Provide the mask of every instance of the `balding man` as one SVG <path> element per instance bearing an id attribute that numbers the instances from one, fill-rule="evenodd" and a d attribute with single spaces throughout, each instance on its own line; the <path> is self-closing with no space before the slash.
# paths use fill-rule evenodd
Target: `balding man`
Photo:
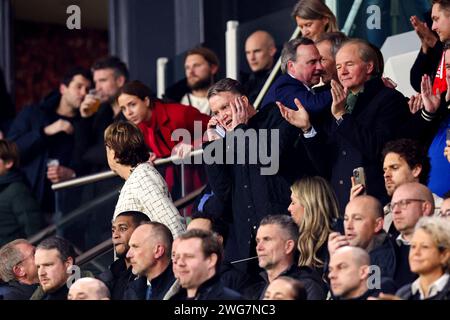
<path id="1" fill-rule="evenodd" d="M 358 247 L 346 246 L 347 247 L 339 248 L 331 257 L 329 267 L 330 271 L 328 276 L 330 280 L 330 287 L 332 294 L 336 300 L 365 300 L 370 296 L 377 296 L 379 292 L 377 289 L 368 289 L 368 281 L 370 273 L 370 257 L 366 251 Z"/>
<path id="2" fill-rule="evenodd" d="M 252 72 L 243 84 L 244 88 L 251 103 L 255 101 L 264 84 L 271 72 L 274 65 L 275 55 L 277 51 L 273 37 L 268 32 L 261 30 L 257 30 L 246 39 L 245 46 L 245 53 L 248 64 Z"/>
<path id="3" fill-rule="evenodd" d="M 405 284 L 413 282 L 418 277 L 410 271 L 408 258 L 410 247 L 410 243 L 414 230 L 416 224 L 421 217 L 432 215 L 434 210 L 434 200 L 431 191 L 425 186 L 416 182 L 401 184 L 394 192 L 390 205 L 390 209 L 393 215 L 394 226 L 400 233 L 396 240 L 397 244 L 397 263 L 394 280 L 399 288 Z"/>
<path id="4" fill-rule="evenodd" d="M 68 300 L 110 300 L 110 293 L 106 285 L 101 281 L 97 279 L 93 278 L 81 278 L 72 284 L 69 290 L 68 296 Z"/>
<path id="5" fill-rule="evenodd" d="M 161 300 L 173 284 L 175 280 L 171 264 L 171 250 L 173 239 L 171 232 L 165 225 L 157 222 L 147 222 L 140 225 L 133 233 L 129 241 L 129 249 L 127 255 L 131 265 L 133 274 L 140 276 L 128 288 L 125 292 L 124 297 L 127 300 Z"/>
<path id="6" fill-rule="evenodd" d="M 371 264 L 380 267 L 381 276 L 387 278 L 393 278 L 396 265 L 396 246 L 394 242 L 383 229 L 383 211 L 381 203 L 374 197 L 365 195 L 356 197 L 347 204 L 344 217 L 344 224 L 345 236 L 335 232 L 330 234 L 328 244 L 329 253 L 331 257 L 339 248 L 346 246 L 351 246 L 358 247 L 366 251 L 370 255 Z"/>

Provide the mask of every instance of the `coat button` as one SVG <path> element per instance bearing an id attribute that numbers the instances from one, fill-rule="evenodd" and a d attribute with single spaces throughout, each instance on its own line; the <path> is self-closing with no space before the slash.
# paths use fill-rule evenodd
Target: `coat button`
<path id="1" fill-rule="evenodd" d="M 247 189 L 248 187 L 248 185 L 244 185 L 244 188 Z"/>
<path id="2" fill-rule="evenodd" d="M 253 207 L 250 205 L 248 205 L 248 209 L 251 209 Z"/>
<path id="3" fill-rule="evenodd" d="M 344 183 L 343 180 L 340 180 L 339 183 L 341 185 L 345 184 Z"/>
<path id="4" fill-rule="evenodd" d="M 344 156 L 346 156 L 347 152 L 346 154 L 346 151 L 343 151 L 342 154 Z"/>

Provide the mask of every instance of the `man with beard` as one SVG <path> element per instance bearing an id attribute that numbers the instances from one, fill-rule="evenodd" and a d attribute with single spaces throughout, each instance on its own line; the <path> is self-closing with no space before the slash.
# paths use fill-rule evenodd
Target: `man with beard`
<path id="1" fill-rule="evenodd" d="M 129 240 L 132 234 L 137 227 L 144 222 L 149 220 L 148 216 L 139 211 L 127 211 L 118 215 L 112 223 L 112 240 L 116 255 L 118 259 L 113 262 L 109 267 L 109 269 L 100 274 L 98 278 L 107 285 L 111 294 L 111 300 L 122 300 L 126 289 L 131 282 L 136 278 L 132 273 L 130 261 L 126 258 L 129 248 Z"/>
<path id="2" fill-rule="evenodd" d="M 211 111 L 208 103 L 207 94 L 209 88 L 214 82 L 214 77 L 217 73 L 219 69 L 219 60 L 216 54 L 210 49 L 203 47 L 198 47 L 187 52 L 184 65 L 185 69 L 186 78 L 177 83 L 173 86 L 167 89 L 166 98 L 186 105 L 190 105 L 196 108 L 201 112 L 210 116 Z"/>
<path id="3" fill-rule="evenodd" d="M 33 192 L 40 203 L 44 212 L 53 212 L 54 199 L 50 184 L 61 182 L 75 177 L 78 171 L 76 158 L 78 153 L 74 149 L 77 139 L 74 135 L 75 128 L 80 119 L 78 111 L 91 83 L 91 73 L 83 68 L 77 67 L 72 69 L 65 75 L 60 83 L 58 90 L 49 95 L 39 104 L 25 108 L 17 117 L 10 128 L 8 139 L 16 143 L 20 153 L 21 167 L 32 188 Z"/>

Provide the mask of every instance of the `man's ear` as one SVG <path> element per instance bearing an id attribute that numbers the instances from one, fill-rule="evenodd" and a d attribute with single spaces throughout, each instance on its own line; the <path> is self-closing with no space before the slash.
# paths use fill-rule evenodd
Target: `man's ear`
<path id="1" fill-rule="evenodd" d="M 374 62 L 370 61 L 369 61 L 366 66 L 367 70 L 367 74 L 370 75 L 368 74 L 372 75 L 374 72 Z"/>
<path id="2" fill-rule="evenodd" d="M 64 95 L 65 91 L 67 90 L 67 86 L 64 84 L 60 84 L 59 89 L 60 94 L 63 95 Z"/>
<path id="3" fill-rule="evenodd" d="M 277 50 L 276 46 L 271 46 L 269 50 L 269 55 L 272 57 L 274 57 L 277 51 Z"/>
<path id="4" fill-rule="evenodd" d="M 14 166 L 14 161 L 9 160 L 5 162 L 4 161 L 6 169 L 9 170 Z"/>
<path id="5" fill-rule="evenodd" d="M 118 76 L 116 79 L 116 83 L 120 89 L 124 84 L 125 84 L 126 80 L 124 76 L 122 75 Z"/>
<path id="6" fill-rule="evenodd" d="M 208 262 L 208 268 L 212 268 L 215 269 L 216 267 L 217 261 L 218 263 L 218 258 L 217 254 L 213 253 L 206 259 L 210 260 Z"/>
<path id="7" fill-rule="evenodd" d="M 417 164 L 412 170 L 412 175 L 413 173 L 414 178 L 418 178 L 422 171 L 422 166 L 421 164 Z"/>
<path id="8" fill-rule="evenodd" d="M 210 65 L 211 71 L 211 73 L 213 76 L 216 75 L 217 71 L 218 73 L 219 67 L 220 66 L 213 64 Z"/>
<path id="9" fill-rule="evenodd" d="M 359 272 L 360 279 L 366 279 L 369 275 L 369 267 L 368 265 L 364 265 L 360 267 Z"/>
<path id="10" fill-rule="evenodd" d="M 291 240 L 287 240 L 285 244 L 285 252 L 286 254 L 290 254 L 295 251 L 295 245 L 296 247 L 295 241 Z"/>
<path id="11" fill-rule="evenodd" d="M 159 244 L 158 244 L 156 245 L 155 246 L 154 251 L 154 255 L 155 259 L 159 259 L 160 257 L 164 256 L 166 251 L 165 252 L 165 247 L 163 245 Z"/>
<path id="12" fill-rule="evenodd" d="M 379 233 L 383 228 L 384 223 L 384 219 L 380 217 L 376 219 L 375 230 L 374 228 L 375 233 Z"/>
<path id="13" fill-rule="evenodd" d="M 293 73 L 292 71 L 294 62 L 291 60 L 290 59 L 287 63 L 287 69 L 286 67 L 287 72 L 292 73 Z"/>
<path id="14" fill-rule="evenodd" d="M 247 96 L 243 95 L 242 94 L 241 99 L 243 102 L 245 107 L 247 107 L 249 104 L 249 100 Z"/>
<path id="15" fill-rule="evenodd" d="M 64 263 L 67 271 L 71 266 L 72 268 L 73 264 L 74 261 L 72 257 L 68 257 L 66 261 Z"/>
<path id="16" fill-rule="evenodd" d="M 428 201 L 424 201 L 422 204 L 423 216 L 432 216 L 434 214 L 434 210 L 431 208 L 433 207 L 431 203 Z"/>
<path id="17" fill-rule="evenodd" d="M 12 270 L 16 278 L 22 277 L 25 276 L 25 273 L 22 267 L 18 265 L 15 265 Z"/>

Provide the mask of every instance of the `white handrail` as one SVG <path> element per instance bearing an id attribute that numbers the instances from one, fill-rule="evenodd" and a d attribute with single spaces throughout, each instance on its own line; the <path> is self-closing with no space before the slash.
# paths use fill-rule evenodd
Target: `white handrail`
<path id="1" fill-rule="evenodd" d="M 225 36 L 226 44 L 226 77 L 231 78 L 237 80 L 238 78 L 238 45 L 237 47 L 238 39 L 237 34 L 239 23 L 240 22 L 231 20 L 227 22 L 227 28 Z"/>
<path id="2" fill-rule="evenodd" d="M 157 74 L 156 72 L 157 80 L 156 78 L 157 86 L 157 96 L 160 100 L 162 98 L 165 92 L 166 86 L 166 74 L 167 64 L 169 60 L 167 57 L 161 57 L 157 59 Z"/>

